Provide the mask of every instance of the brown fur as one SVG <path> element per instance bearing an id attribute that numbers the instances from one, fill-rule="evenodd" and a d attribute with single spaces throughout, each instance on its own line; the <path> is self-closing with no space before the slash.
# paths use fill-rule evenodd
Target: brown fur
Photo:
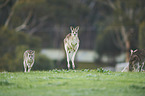
<path id="1" fill-rule="evenodd" d="M 145 60 L 145 49 L 140 49 L 142 50 L 137 49 L 137 50 L 131 52 L 129 63 L 129 71 L 135 71 L 137 68 L 137 71 L 140 71 L 138 72 L 143 71 L 143 68 Z"/>

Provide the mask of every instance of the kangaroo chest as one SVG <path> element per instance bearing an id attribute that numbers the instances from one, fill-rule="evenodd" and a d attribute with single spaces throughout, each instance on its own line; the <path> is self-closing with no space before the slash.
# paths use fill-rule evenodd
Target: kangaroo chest
<path id="1" fill-rule="evenodd" d="M 79 41 L 78 37 L 73 37 L 69 39 L 69 42 L 72 47 L 74 47 L 78 44 L 76 43 L 79 43 Z"/>
<path id="2" fill-rule="evenodd" d="M 33 61 L 33 59 L 29 59 L 28 58 L 27 63 L 32 63 Z"/>

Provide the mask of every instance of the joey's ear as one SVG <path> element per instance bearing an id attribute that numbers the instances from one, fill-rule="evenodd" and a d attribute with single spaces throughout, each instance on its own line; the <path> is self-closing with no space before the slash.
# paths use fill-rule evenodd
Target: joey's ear
<path id="1" fill-rule="evenodd" d="M 132 49 L 130 50 L 131 54 L 132 55 L 134 51 Z"/>
<path id="2" fill-rule="evenodd" d="M 79 26 L 78 25 L 75 29 L 77 32 L 79 30 Z"/>
<path id="3" fill-rule="evenodd" d="M 132 52 L 134 52 L 139 51 L 137 49 Z"/>
<path id="4" fill-rule="evenodd" d="M 70 28 L 71 32 L 73 29 L 73 27 L 71 25 Z"/>

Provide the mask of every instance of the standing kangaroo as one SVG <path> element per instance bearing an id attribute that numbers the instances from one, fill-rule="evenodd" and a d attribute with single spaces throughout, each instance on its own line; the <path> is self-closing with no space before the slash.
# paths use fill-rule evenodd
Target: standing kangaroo
<path id="1" fill-rule="evenodd" d="M 71 58 L 72 64 L 73 69 L 75 69 L 74 59 L 77 51 L 79 47 L 79 41 L 80 43 L 78 36 L 78 34 L 79 26 L 75 27 L 77 28 L 73 28 L 71 25 L 70 29 L 71 31 L 71 33 L 70 33 L 65 37 L 64 42 L 64 46 L 66 53 L 67 57 L 67 61 L 68 65 L 67 66 L 69 70 L 70 68 L 70 63 L 69 62 Z"/>
<path id="2" fill-rule="evenodd" d="M 34 63 L 34 61 L 35 51 L 31 50 L 26 50 L 24 53 L 24 64 L 23 62 L 24 66 L 24 70 L 25 68 L 24 72 L 26 72 L 28 66 L 28 71 L 29 73 Z"/>

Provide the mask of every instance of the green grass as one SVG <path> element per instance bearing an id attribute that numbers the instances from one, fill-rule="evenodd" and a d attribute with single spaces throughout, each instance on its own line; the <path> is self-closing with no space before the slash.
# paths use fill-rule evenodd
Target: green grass
<path id="1" fill-rule="evenodd" d="M 88 70 L 84 69 L 86 70 L 68 70 L 70 71 L 65 70 L 61 70 L 43 71 L 33 71 L 29 73 L 17 72 L 4 72 L 0 73 L 0 96 L 145 96 L 145 73 L 141 72 L 140 73 L 134 72 L 123 73 L 119 72 L 115 72 L 92 70 Z"/>

